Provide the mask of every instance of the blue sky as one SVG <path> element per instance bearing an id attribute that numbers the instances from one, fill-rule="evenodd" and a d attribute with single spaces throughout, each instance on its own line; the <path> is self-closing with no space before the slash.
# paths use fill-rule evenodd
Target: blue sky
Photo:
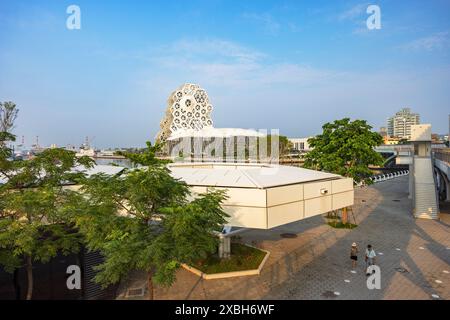
<path id="1" fill-rule="evenodd" d="M 447 133 L 450 105 L 450 1 L 401 1 L 397 0 L 372 2 L 350 1 L 182 1 L 96 1 L 61 0 L 43 1 L 1 0 L 0 5 L 0 101 L 13 100 L 21 110 L 15 134 L 25 136 L 25 143 L 30 145 L 39 134 L 41 144 L 80 144 L 86 136 L 92 137 L 96 147 L 139 146 L 156 135 L 170 92 L 185 82 L 196 83 L 206 89 L 214 106 L 213 118 L 217 127 L 235 127 L 265 129 L 279 128 L 282 134 L 299 137 L 320 133 L 322 123 L 344 117 L 367 119 L 376 129 L 385 124 L 386 118 L 402 107 L 409 107 L 420 113 L 423 123 L 432 123 L 434 132 Z M 81 30 L 67 30 L 66 25 L 66 8 L 73 3 L 81 8 Z M 381 30 L 368 30 L 366 26 L 368 4 L 380 5 L 382 26 Z"/>

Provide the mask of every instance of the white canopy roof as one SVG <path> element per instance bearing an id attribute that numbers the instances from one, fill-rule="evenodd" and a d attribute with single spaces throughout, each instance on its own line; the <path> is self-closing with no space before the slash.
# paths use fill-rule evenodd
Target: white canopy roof
<path id="1" fill-rule="evenodd" d="M 322 180 L 329 180 L 342 178 L 341 176 L 333 174 L 290 166 L 259 164 L 216 163 L 175 163 L 167 166 L 171 171 L 173 176 L 184 181 L 189 185 L 194 186 L 236 187 L 245 188 L 257 188 L 261 189 L 279 186 Z"/>
<path id="2" fill-rule="evenodd" d="M 83 172 L 89 177 L 89 176 L 101 173 L 108 175 L 115 175 L 119 173 L 125 169 L 125 167 L 109 165 L 95 165 L 91 168 L 87 169 L 81 166 L 75 167 L 72 171 Z"/>
<path id="3" fill-rule="evenodd" d="M 236 136 L 259 137 L 264 137 L 264 134 L 254 130 L 249 129 L 231 128 L 223 128 L 205 127 L 200 130 L 188 129 L 182 130 L 178 130 L 172 133 L 168 140 L 173 140 L 185 137 L 217 137 L 224 138 Z"/>
<path id="4" fill-rule="evenodd" d="M 71 172 L 84 172 L 88 177 L 95 174 L 102 173 L 108 175 L 114 175 L 119 173 L 125 169 L 125 167 L 108 165 L 95 165 L 91 168 L 87 169 L 85 167 L 81 166 L 74 167 Z M 6 177 L 0 174 L 0 184 L 5 184 L 8 180 Z"/>

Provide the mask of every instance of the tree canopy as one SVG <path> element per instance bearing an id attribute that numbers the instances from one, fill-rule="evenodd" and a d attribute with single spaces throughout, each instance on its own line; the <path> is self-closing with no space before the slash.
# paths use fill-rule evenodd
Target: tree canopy
<path id="1" fill-rule="evenodd" d="M 92 165 L 90 158 L 76 158 L 74 152 L 58 149 L 47 149 L 30 160 L 22 161 L 18 160 L 12 161 L 14 170 L 9 170 L 3 174 L 7 181 L 0 186 L 0 263 L 9 271 L 13 271 L 25 264 L 28 276 L 27 299 L 31 299 L 33 291 L 33 262 L 47 262 L 59 253 L 66 254 L 76 252 L 80 249 L 82 242 L 80 235 L 67 222 L 67 214 L 76 209 L 80 199 L 78 193 L 63 186 L 78 183 L 82 177 L 84 173 L 72 171 L 74 167 L 88 167 Z"/>
<path id="2" fill-rule="evenodd" d="M 11 133 L 11 131 L 14 127 L 14 123 L 18 115 L 19 110 L 16 106 L 16 104 L 10 101 L 8 102 L 0 102 L 0 133 Z"/>
<path id="3" fill-rule="evenodd" d="M 163 148 L 163 144 L 157 143 L 153 145 L 150 141 L 146 141 L 146 148 L 142 149 L 137 152 L 130 152 L 118 151 L 117 154 L 123 156 L 128 159 L 136 166 L 148 166 L 161 165 L 170 162 L 169 160 L 161 160 L 156 157 L 158 153 L 162 153 Z"/>
<path id="4" fill-rule="evenodd" d="M 164 163 L 155 158 L 154 147 L 148 144 L 148 149 L 142 154 L 124 155 L 142 167 L 130 169 L 115 176 L 98 174 L 86 179 L 81 190 L 85 197 L 85 207 L 73 219 L 86 240 L 89 250 L 100 250 L 106 261 L 97 267 L 96 281 L 105 286 L 116 283 L 127 276 L 133 270 L 142 270 L 148 273 L 148 295 L 153 298 L 153 282 L 164 285 L 171 285 L 175 279 L 175 273 L 181 263 L 190 263 L 216 251 L 218 240 L 214 233 L 220 232 L 227 216 L 220 206 L 226 195 L 220 191 L 213 191 L 200 195 L 191 195 L 188 186 L 183 182 L 173 178 Z"/>
<path id="5" fill-rule="evenodd" d="M 209 190 L 204 194 L 191 194 L 189 187 L 183 182 L 173 178 L 165 163 L 156 157 L 162 146 L 147 142 L 147 148 L 139 153 L 123 153 L 136 167 L 122 171 L 116 175 L 97 174 L 87 177 L 83 169 L 93 167 L 94 161 L 87 157 L 76 157 L 74 152 L 58 148 L 46 149 L 28 160 L 15 160 L 6 142 L 16 138 L 11 133 L 17 113 L 15 105 L 8 104 L 7 117 L 3 112 L 1 120 L 6 123 L 0 133 L 0 262 L 8 271 L 15 271 L 24 266 L 28 274 L 27 300 L 33 297 L 33 264 L 38 261 L 46 263 L 59 253 L 67 254 L 77 252 L 82 246 L 101 252 L 105 261 L 94 268 L 98 271 L 95 280 L 104 286 L 118 282 L 134 270 L 147 271 L 150 298 L 153 294 L 153 281 L 163 285 L 170 285 L 175 279 L 175 273 L 181 263 L 191 263 L 217 250 L 218 240 L 216 233 L 221 231 L 227 216 L 220 205 L 226 196 L 224 191 Z"/>
<path id="6" fill-rule="evenodd" d="M 357 120 L 351 121 L 348 117 L 334 122 L 323 124 L 323 133 L 307 140 L 312 150 L 305 156 L 305 167 L 334 173 L 353 178 L 356 182 L 365 181 L 370 184 L 370 179 L 368 179 L 372 174 L 369 165 L 383 165 L 383 157 L 373 149 L 384 142 L 381 135 L 371 130 L 373 128 L 364 120 Z"/>

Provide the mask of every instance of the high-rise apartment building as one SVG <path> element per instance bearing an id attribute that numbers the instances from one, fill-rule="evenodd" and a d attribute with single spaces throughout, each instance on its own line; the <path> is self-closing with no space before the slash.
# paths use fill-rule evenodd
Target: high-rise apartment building
<path id="1" fill-rule="evenodd" d="M 420 118 L 419 114 L 411 112 L 410 108 L 403 108 L 392 117 L 388 118 L 387 123 L 387 132 L 389 136 L 394 137 L 409 139 L 411 138 L 411 125 L 415 125 L 420 124 Z"/>

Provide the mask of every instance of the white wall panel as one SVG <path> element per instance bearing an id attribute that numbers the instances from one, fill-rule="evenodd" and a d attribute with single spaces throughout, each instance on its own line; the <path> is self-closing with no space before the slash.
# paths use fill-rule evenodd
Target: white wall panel
<path id="1" fill-rule="evenodd" d="M 305 200 L 305 211 L 304 218 L 316 215 L 325 213 L 331 211 L 332 205 L 332 197 L 333 196 L 329 195 L 327 196 L 323 196 L 318 198 L 310 199 Z"/>
<path id="2" fill-rule="evenodd" d="M 267 206 L 270 207 L 277 205 L 298 201 L 303 200 L 303 185 L 299 184 L 295 185 L 287 186 L 271 188 L 267 189 Z"/>
<path id="3" fill-rule="evenodd" d="M 328 190 L 328 194 L 331 194 L 331 181 L 325 181 L 321 182 L 309 183 L 304 184 L 304 199 L 309 199 L 324 196 L 326 196 L 321 194 L 321 190 L 324 189 Z"/>
<path id="4" fill-rule="evenodd" d="M 233 188 L 215 188 L 217 189 L 226 190 L 229 198 L 225 200 L 224 205 L 248 206 L 253 207 L 266 207 L 266 190 L 262 189 L 255 189 Z"/>
<path id="5" fill-rule="evenodd" d="M 340 179 L 334 180 L 332 182 L 332 192 L 333 194 L 342 192 L 349 191 L 353 190 L 353 179 L 349 178 L 342 178 L 344 179 Z"/>
<path id="6" fill-rule="evenodd" d="M 353 191 L 348 191 L 341 193 L 332 195 L 332 210 L 335 210 L 350 206 L 352 206 L 354 202 L 354 191 L 352 190 Z"/>
<path id="7" fill-rule="evenodd" d="M 303 200 L 298 202 L 290 203 L 268 208 L 267 220 L 268 222 L 268 228 L 271 228 L 285 224 L 300 220 L 303 218 L 303 213 L 304 209 Z"/>
<path id="8" fill-rule="evenodd" d="M 231 216 L 228 219 L 228 224 L 238 227 L 242 227 L 263 229 L 267 229 L 267 214 L 265 208 L 245 207 L 225 206 L 224 204 L 223 208 L 226 213 Z"/>

